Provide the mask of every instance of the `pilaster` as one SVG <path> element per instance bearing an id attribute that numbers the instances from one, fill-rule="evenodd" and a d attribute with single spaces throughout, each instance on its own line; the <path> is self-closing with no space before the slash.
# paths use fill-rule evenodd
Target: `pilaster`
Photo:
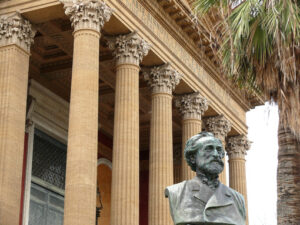
<path id="1" fill-rule="evenodd" d="M 148 53 L 150 46 L 141 38 L 136 33 L 132 33 L 127 35 L 121 35 L 115 38 L 109 40 L 109 47 L 114 50 L 116 61 L 116 87 L 115 102 L 114 125 L 113 154 L 112 181 L 111 216 L 111 225 L 139 225 L 139 69 L 139 64 L 144 56 Z"/>
<path id="2" fill-rule="evenodd" d="M 166 187 L 173 184 L 173 148 L 172 125 L 172 92 L 177 84 L 178 84 L 182 75 L 172 68 L 169 64 L 166 64 L 161 66 L 152 68 L 150 72 L 144 74 L 144 78 L 147 80 L 149 85 L 152 90 L 152 108 L 150 134 L 150 149 L 149 172 L 149 212 L 148 217 L 149 225 L 172 225 L 172 220 L 169 214 L 169 208 L 168 203 L 163 194 Z"/>
<path id="3" fill-rule="evenodd" d="M 219 116 L 210 117 L 206 119 L 206 125 L 205 123 L 206 130 L 213 133 L 215 137 L 220 139 L 222 143 L 224 151 L 225 151 L 226 144 L 225 139 L 227 135 L 227 134 L 231 129 L 231 125 L 230 121 L 226 119 L 223 115 L 217 115 Z M 226 165 L 226 161 L 225 156 L 223 160 L 224 166 L 223 172 L 219 175 L 220 180 L 223 184 L 227 185 L 226 178 L 226 174 L 227 170 Z"/>
<path id="4" fill-rule="evenodd" d="M 28 78 L 30 47 L 33 42 L 33 38 L 35 33 L 30 24 L 27 20 L 23 19 L 19 13 L 12 14 L 14 15 L 0 17 L 0 185 L 1 189 L 0 194 L 0 224 L 15 225 L 19 224 L 21 189 L 22 171 L 24 151 L 25 121 Z"/>
<path id="5" fill-rule="evenodd" d="M 208 103 L 207 99 L 201 96 L 197 91 L 196 93 L 187 94 L 180 96 L 176 97 L 175 103 L 179 110 L 182 116 L 182 155 L 184 157 L 184 151 L 185 145 L 188 139 L 202 130 L 202 122 L 201 118 L 203 114 L 208 108 Z M 188 180 L 193 178 L 196 174 L 191 169 L 186 162 L 186 160 L 182 157 L 181 162 L 181 180 Z"/>
<path id="6" fill-rule="evenodd" d="M 96 216 L 96 188 L 97 166 L 98 127 L 99 75 L 99 46 L 100 32 L 105 22 L 109 20 L 112 12 L 110 8 L 103 2 L 94 0 L 84 0 L 65 1 L 61 1 L 64 5 L 66 15 L 70 16 L 71 23 L 74 29 L 74 39 L 73 64 L 72 72 L 71 93 L 69 120 L 67 161 L 65 195 L 64 225 L 77 225 L 81 224 L 90 225 L 94 225 Z"/>

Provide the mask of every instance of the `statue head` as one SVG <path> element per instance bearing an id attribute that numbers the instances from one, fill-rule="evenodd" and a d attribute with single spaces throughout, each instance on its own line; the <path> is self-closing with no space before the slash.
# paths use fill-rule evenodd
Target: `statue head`
<path id="1" fill-rule="evenodd" d="M 184 151 L 184 156 L 186 161 L 193 171 L 211 175 L 217 175 L 222 172 L 224 168 L 224 164 L 222 160 L 224 158 L 225 154 L 222 143 L 219 138 L 215 138 L 213 134 L 209 132 L 202 132 L 190 138 L 187 142 Z"/>

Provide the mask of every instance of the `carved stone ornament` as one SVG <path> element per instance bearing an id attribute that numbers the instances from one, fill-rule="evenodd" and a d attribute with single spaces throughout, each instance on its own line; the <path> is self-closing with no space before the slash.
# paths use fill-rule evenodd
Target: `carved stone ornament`
<path id="1" fill-rule="evenodd" d="M 161 66 L 155 67 L 150 70 L 150 72 L 145 72 L 144 75 L 145 80 L 149 82 L 148 83 L 151 88 L 153 93 L 165 93 L 172 94 L 172 92 L 180 81 L 182 74 L 179 73 L 175 70 L 174 70 L 168 63 Z"/>
<path id="2" fill-rule="evenodd" d="M 65 14 L 69 16 L 71 21 L 74 32 L 81 29 L 89 29 L 94 30 L 100 33 L 101 30 L 104 25 L 110 18 L 112 13 L 112 9 L 105 4 L 104 2 L 95 0 L 59 0 L 64 4 Z"/>
<path id="3" fill-rule="evenodd" d="M 15 14 L 8 16 L 1 16 L 0 19 L 0 46 L 4 46 L 13 44 L 17 45 L 25 50 L 25 51 L 30 52 L 30 47 L 33 42 L 36 31 L 32 29 L 31 25 L 28 20 L 23 19 L 21 15 L 19 13 L 15 13 Z"/>
<path id="4" fill-rule="evenodd" d="M 226 119 L 223 115 L 217 115 L 219 116 L 210 117 L 206 119 L 206 124 L 205 122 L 206 129 L 208 132 L 212 132 L 215 136 L 223 140 L 224 140 L 227 134 L 231 129 L 231 125 L 230 121 Z"/>
<path id="5" fill-rule="evenodd" d="M 208 103 L 207 99 L 203 97 L 197 92 L 196 93 L 181 95 L 183 96 L 178 96 L 175 100 L 175 104 L 178 108 L 183 117 L 183 119 L 198 119 L 200 120 L 203 114 L 208 108 Z"/>
<path id="6" fill-rule="evenodd" d="M 235 136 L 228 138 L 227 143 L 226 150 L 229 157 L 229 159 L 237 158 L 241 158 L 244 159 L 246 154 L 247 154 L 247 150 L 251 149 L 250 148 L 250 141 L 248 141 L 247 137 L 243 135 L 238 135 L 240 136 Z"/>
<path id="7" fill-rule="evenodd" d="M 113 38 L 107 37 L 109 48 L 113 50 L 113 54 L 114 54 L 117 60 L 117 64 L 125 64 L 127 63 L 132 64 L 139 65 L 145 55 L 147 55 L 149 51 L 151 46 L 144 40 L 135 32 L 125 35 L 120 35 L 116 37 Z"/>

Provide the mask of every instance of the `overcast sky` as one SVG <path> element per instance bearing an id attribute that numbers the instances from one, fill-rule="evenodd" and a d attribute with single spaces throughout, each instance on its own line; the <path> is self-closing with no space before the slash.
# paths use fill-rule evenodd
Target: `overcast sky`
<path id="1" fill-rule="evenodd" d="M 277 137 L 278 115 L 277 106 L 266 104 L 266 105 L 257 107 L 249 112 L 247 114 L 248 135 L 248 139 L 253 142 L 246 158 L 247 162 L 246 164 L 248 196 L 249 218 L 249 225 L 277 225 L 276 214 L 276 203 L 277 199 L 276 188 L 277 158 L 278 146 Z"/>

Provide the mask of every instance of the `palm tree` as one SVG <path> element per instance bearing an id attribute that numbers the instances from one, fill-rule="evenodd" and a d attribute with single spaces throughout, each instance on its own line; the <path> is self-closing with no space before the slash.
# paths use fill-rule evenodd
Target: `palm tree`
<path id="1" fill-rule="evenodd" d="M 217 46 L 216 56 L 220 61 L 220 65 L 224 74 L 228 75 L 238 86 L 250 92 L 255 92 L 278 104 L 280 118 L 278 132 L 279 151 L 278 155 L 277 188 L 278 197 L 277 204 L 277 220 L 279 225 L 300 225 L 300 108 L 300 34 L 300 0 L 247 0 L 243 1 L 215 0 L 195 0 L 193 6 L 202 24 L 211 34 L 212 45 Z"/>

